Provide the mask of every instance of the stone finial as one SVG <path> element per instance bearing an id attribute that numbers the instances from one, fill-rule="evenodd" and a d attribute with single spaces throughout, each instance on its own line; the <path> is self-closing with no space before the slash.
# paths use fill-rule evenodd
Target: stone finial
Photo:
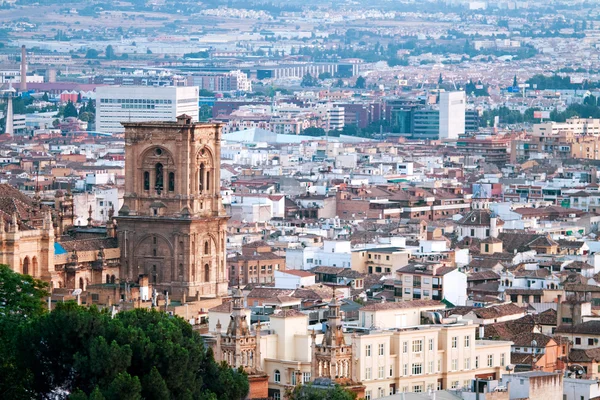
<path id="1" fill-rule="evenodd" d="M 11 217 L 11 224 L 9 228 L 10 232 L 18 232 L 18 221 L 17 214 L 15 213 L 13 213 Z"/>
<path id="2" fill-rule="evenodd" d="M 88 222 L 88 227 L 91 227 L 92 225 L 92 214 L 93 212 L 92 207 L 90 204 L 88 211 L 88 215 L 89 215 L 87 220 Z"/>

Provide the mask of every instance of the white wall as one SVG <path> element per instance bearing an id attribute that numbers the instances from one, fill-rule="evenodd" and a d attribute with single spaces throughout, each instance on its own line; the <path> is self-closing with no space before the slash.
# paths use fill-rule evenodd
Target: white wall
<path id="1" fill-rule="evenodd" d="M 457 270 L 452 271 L 443 276 L 443 294 L 445 298 L 453 304 L 459 306 L 463 306 L 466 304 L 467 296 L 467 276 L 461 272 Z"/>
<path id="2" fill-rule="evenodd" d="M 585 380 L 579 379 L 565 378 L 563 381 L 563 390 L 564 400 L 589 400 L 593 398 L 597 398 L 600 394 L 600 386 L 597 381 L 593 380 Z"/>
<path id="3" fill-rule="evenodd" d="M 305 277 L 301 277 L 290 274 L 283 271 L 274 271 L 275 283 L 275 288 L 288 289 L 296 289 L 303 286 L 310 286 L 315 284 L 315 275 Z"/>
<path id="4" fill-rule="evenodd" d="M 465 118 L 466 96 L 464 91 L 457 91 L 455 92 L 444 92 L 440 93 L 439 110 L 440 108 L 439 137 L 441 139 L 457 139 L 461 135 L 465 133 Z"/>

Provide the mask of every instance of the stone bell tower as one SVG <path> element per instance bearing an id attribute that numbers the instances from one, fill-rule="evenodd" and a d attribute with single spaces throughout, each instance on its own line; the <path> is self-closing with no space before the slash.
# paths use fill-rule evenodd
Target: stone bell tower
<path id="1" fill-rule="evenodd" d="M 159 291 L 168 291 L 173 300 L 181 297 L 201 299 L 219 297 L 227 294 L 227 279 L 225 263 L 225 241 L 227 217 L 220 197 L 220 141 L 221 127 L 217 124 L 192 123 L 188 115 L 180 115 L 175 122 L 151 122 L 125 123 L 125 185 L 124 204 L 117 216 L 117 233 L 121 250 L 121 278 L 134 282 L 142 273 L 148 276 L 151 284 Z"/>
<path id="2" fill-rule="evenodd" d="M 312 363 L 311 374 L 313 378 L 325 377 L 332 380 L 351 379 L 352 375 L 352 346 L 346 343 L 342 326 L 342 322 L 340 310 L 340 304 L 336 296 L 336 291 L 334 286 L 332 299 L 329 305 L 329 310 L 326 330 L 321 344 L 317 344 L 315 332 L 312 333 Z"/>

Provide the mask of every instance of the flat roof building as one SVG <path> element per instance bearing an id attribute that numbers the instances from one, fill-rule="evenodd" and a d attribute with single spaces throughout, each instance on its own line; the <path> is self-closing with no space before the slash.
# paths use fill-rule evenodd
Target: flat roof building
<path id="1" fill-rule="evenodd" d="M 105 86 L 96 88 L 96 108 L 97 112 L 96 129 L 101 132 L 110 133 L 120 133 L 125 131 L 121 123 L 126 122 L 174 121 L 178 115 L 186 114 L 192 118 L 192 122 L 197 122 L 199 117 L 199 90 L 197 86 L 180 87 L 170 86 L 166 87 L 130 86 Z"/>

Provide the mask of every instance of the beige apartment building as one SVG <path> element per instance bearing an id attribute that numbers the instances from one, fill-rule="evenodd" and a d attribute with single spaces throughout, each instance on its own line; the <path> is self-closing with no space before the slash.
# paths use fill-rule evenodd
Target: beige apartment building
<path id="1" fill-rule="evenodd" d="M 397 269 L 407 265 L 410 257 L 410 252 L 403 248 L 394 246 L 388 247 L 379 247 L 363 249 L 353 250 L 351 254 L 351 265 L 352 269 L 362 273 L 394 273 Z"/>
<path id="2" fill-rule="evenodd" d="M 430 390 L 450 389 L 467 386 L 473 378 L 497 379 L 502 375 L 510 361 L 511 341 L 487 341 L 475 340 L 477 325 L 470 321 L 451 318 L 443 319 L 439 312 L 445 307 L 439 302 L 428 300 L 373 304 L 362 308 L 359 312 L 359 325 L 364 328 L 370 325 L 374 327 L 352 336 L 357 378 L 365 387 L 365 399 L 374 399 L 398 392 L 424 392 Z M 423 324 L 424 320 L 434 316 L 437 311 L 440 318 L 438 324 Z"/>
<path id="3" fill-rule="evenodd" d="M 511 341 L 485 341 L 475 340 L 477 325 L 471 322 L 454 318 L 440 319 L 438 324 L 428 324 L 431 314 L 444 308 L 439 302 L 422 300 L 397 303 L 380 303 L 364 307 L 359 313 L 359 326 L 346 324 L 342 347 L 351 352 L 351 363 L 336 369 L 336 376 L 342 376 L 356 387 L 360 385 L 364 391 L 364 399 L 371 400 L 401 391 L 414 392 L 462 387 L 475 378 L 499 378 L 504 372 L 510 360 Z M 313 340 L 306 315 L 296 310 L 286 310 L 271 316 L 270 322 L 262 326 L 259 345 L 260 369 L 268 375 L 268 395 L 274 399 L 283 399 L 286 390 L 296 385 L 312 381 L 317 375 L 312 357 L 316 348 L 324 342 L 320 327 Z M 365 326 L 372 320 L 381 327 Z M 209 312 L 209 320 L 213 319 Z"/>

